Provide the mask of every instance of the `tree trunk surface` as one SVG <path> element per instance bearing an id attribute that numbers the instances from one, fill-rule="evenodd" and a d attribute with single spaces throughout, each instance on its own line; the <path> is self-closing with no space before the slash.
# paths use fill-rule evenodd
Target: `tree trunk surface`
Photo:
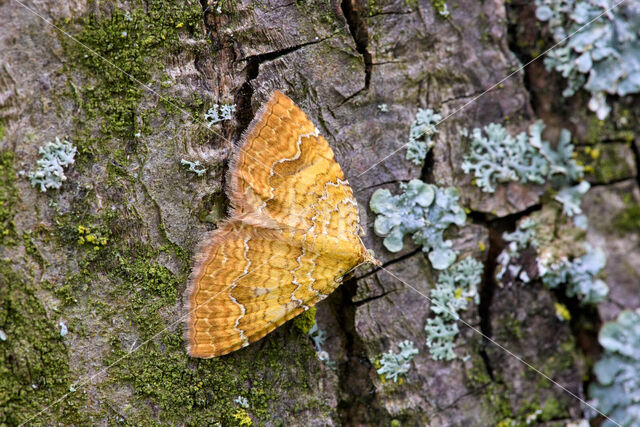
<path id="1" fill-rule="evenodd" d="M 622 309 L 640 307 L 640 236 L 615 228 L 627 205 L 640 202 L 637 120 L 619 121 L 624 114 L 640 114 L 637 100 L 620 100 L 607 122 L 600 122 L 586 109 L 587 95 L 562 98 L 563 78 L 545 70 L 541 59 L 520 70 L 545 36 L 535 20 L 533 4 L 507 5 L 501 0 L 449 2 L 451 17 L 442 18 L 434 1 L 192 1 L 61 2 L 4 0 L 0 2 L 0 225 L 0 329 L 7 337 L 0 342 L 0 424 L 201 425 L 522 425 L 529 416 L 549 425 L 581 418 L 589 369 L 600 353 L 596 336 L 601 322 L 614 319 Z M 188 357 L 183 340 L 183 296 L 195 249 L 206 231 L 215 229 L 228 214 L 225 176 L 234 144 L 274 89 L 284 92 L 304 111 L 328 141 L 357 198 L 365 242 L 387 269 L 360 268 L 317 308 L 316 321 L 327 337 L 322 347 L 330 360 L 320 360 L 304 319 L 290 321 L 260 341 L 224 357 L 204 360 Z M 545 133 L 552 142 L 563 127 L 571 130 L 576 147 L 599 146 L 604 154 L 595 161 L 583 209 L 589 220 L 586 242 L 604 249 L 609 297 L 596 310 L 569 303 L 571 322 L 556 317 L 557 294 L 536 281 L 500 286 L 494 278 L 498 255 L 506 247 L 501 233 L 513 230 L 520 219 L 547 206 L 540 186 L 504 184 L 493 194 L 482 192 L 460 168 L 469 143 L 460 132 L 494 122 L 504 123 L 511 133 L 523 131 L 538 118 L 548 124 Z M 473 256 L 485 264 L 480 303 L 463 312 L 458 339 L 453 362 L 431 359 L 423 326 L 432 314 L 427 297 L 438 276 L 421 249 L 406 238 L 403 251 L 390 253 L 374 233 L 369 198 L 380 187 L 399 193 L 401 184 L 415 178 L 437 185 L 457 187 L 468 213 L 467 225 L 447 231 L 460 257 Z M 58 137 L 77 146 L 76 158 L 60 188 L 42 192 L 27 178 L 36 168 L 40 148 Z M 444 117 L 424 168 L 407 161 L 404 147 L 418 108 L 432 108 Z M 407 339 L 419 350 L 402 382 L 386 380 L 375 372 L 381 356 Z M 208 127 L 204 114 L 215 104 L 236 104 L 233 118 Z M 200 177 L 181 164 L 182 159 L 202 164 L 207 171 Z M 566 389 L 561 389 L 516 359 L 515 354 Z"/>

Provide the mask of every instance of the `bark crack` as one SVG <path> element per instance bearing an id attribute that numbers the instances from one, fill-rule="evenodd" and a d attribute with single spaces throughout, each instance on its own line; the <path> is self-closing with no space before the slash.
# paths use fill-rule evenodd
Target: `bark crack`
<path id="1" fill-rule="evenodd" d="M 387 267 L 412 257 L 423 250 L 421 248 L 416 248 L 416 249 L 391 260 L 387 261 L 380 266 L 375 268 L 360 276 L 352 278 L 357 281 L 365 278 L 377 273 L 378 272 Z"/>
<path id="2" fill-rule="evenodd" d="M 379 295 L 376 295 L 359 300 L 354 302 L 353 304 L 357 307 L 358 307 L 384 297 L 390 294 L 398 291 L 398 289 L 391 289 L 393 290 L 386 291 Z"/>
<path id="3" fill-rule="evenodd" d="M 471 212 L 469 215 L 473 223 L 487 227 L 489 234 L 488 246 L 487 251 L 488 255 L 486 260 L 482 282 L 480 286 L 480 302 L 478 306 L 478 312 L 480 320 L 480 330 L 484 336 L 479 350 L 479 354 L 483 362 L 486 371 L 491 380 L 495 382 L 494 371 L 487 349 L 492 344 L 486 337 L 492 338 L 492 327 L 491 320 L 492 316 L 491 307 L 495 291 L 498 286 L 495 276 L 498 263 L 497 259 L 499 255 L 506 246 L 502 236 L 505 231 L 513 231 L 516 227 L 517 221 L 533 212 L 541 210 L 542 206 L 538 204 L 530 207 L 526 210 L 502 217 L 492 219 L 486 214 L 478 212 Z"/>
<path id="4" fill-rule="evenodd" d="M 307 42 L 274 51 L 248 56 L 238 61 L 241 62 L 246 62 L 245 73 L 245 81 L 240 87 L 235 97 L 238 125 L 238 129 L 241 133 L 246 129 L 253 118 L 254 113 L 251 106 L 254 91 L 253 82 L 259 75 L 260 65 L 266 62 L 273 61 L 279 58 L 297 51 L 306 46 L 317 44 L 329 39 L 327 38 L 320 39 Z"/>
<path id="5" fill-rule="evenodd" d="M 366 14 L 363 2 L 356 0 L 343 0 L 340 7 L 346 20 L 351 35 L 355 43 L 356 49 L 363 59 L 365 68 L 365 80 L 364 87 L 346 98 L 338 106 L 342 105 L 361 93 L 368 91 L 370 84 L 373 64 L 372 60 L 372 56 L 368 50 L 369 39 L 367 21 L 363 18 Z"/>
<path id="6" fill-rule="evenodd" d="M 345 358 L 338 365 L 338 376 L 340 392 L 340 398 L 337 409 L 340 425 L 367 425 L 388 424 L 388 414 L 381 406 L 377 398 L 376 389 L 371 379 L 371 371 L 373 367 L 368 357 L 364 344 L 356 331 L 355 320 L 355 315 L 357 307 L 353 300 L 357 290 L 357 283 L 356 279 L 351 279 L 338 288 L 332 297 L 336 305 L 335 309 L 345 337 Z"/>

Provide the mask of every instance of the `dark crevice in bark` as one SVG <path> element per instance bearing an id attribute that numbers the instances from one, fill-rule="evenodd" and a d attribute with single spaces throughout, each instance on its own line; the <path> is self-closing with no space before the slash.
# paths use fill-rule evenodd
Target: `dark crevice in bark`
<path id="1" fill-rule="evenodd" d="M 388 415 L 380 405 L 376 396 L 376 390 L 371 378 L 372 365 L 368 358 L 362 341 L 355 330 L 355 314 L 357 305 L 352 302 L 357 290 L 357 279 L 350 279 L 337 289 L 331 298 L 340 324 L 345 335 L 345 360 L 339 361 L 337 369 L 339 381 L 340 397 L 337 409 L 340 425 L 348 426 L 359 425 L 389 424 Z"/>
<path id="2" fill-rule="evenodd" d="M 421 248 L 416 248 L 416 249 L 408 253 L 402 255 L 392 260 L 387 261 L 383 263 L 381 267 L 376 267 L 370 271 L 360 276 L 354 278 L 355 281 L 360 280 L 370 276 L 380 271 L 384 268 L 412 257 L 423 250 Z"/>
<path id="3" fill-rule="evenodd" d="M 527 64 L 533 59 L 531 52 L 531 40 L 523 37 L 523 33 L 531 34 L 533 30 L 530 26 L 538 22 L 535 16 L 535 7 L 525 2 L 506 3 L 507 15 L 507 41 L 509 49 L 516 57 L 522 65 Z M 530 98 L 530 102 L 532 107 L 536 105 L 536 91 L 532 84 L 530 76 L 528 72 L 530 67 L 526 66 L 522 71 L 523 75 L 522 81 Z M 538 40 L 540 34 L 536 27 L 535 32 L 536 40 Z M 542 57 L 538 60 L 542 61 Z M 528 27 L 523 26 L 528 25 Z"/>
<path id="4" fill-rule="evenodd" d="M 240 62 L 256 62 L 260 64 L 264 62 L 271 61 L 296 51 L 306 46 L 317 44 L 327 40 L 327 38 L 323 38 L 321 39 L 315 40 L 303 43 L 285 48 L 278 50 L 260 54 L 248 56 L 243 58 L 238 61 Z"/>
<path id="5" fill-rule="evenodd" d="M 365 18 L 365 7 L 364 2 L 357 0 L 343 0 L 340 7 L 347 22 L 348 27 L 355 44 L 357 51 L 363 58 L 365 69 L 365 80 L 364 87 L 355 93 L 346 98 L 340 105 L 345 103 L 359 94 L 368 90 L 370 84 L 373 64 L 371 55 L 368 49 L 369 37 L 367 23 Z"/>
<path id="6" fill-rule="evenodd" d="M 248 127 L 254 115 L 251 105 L 254 89 L 251 82 L 258 77 L 260 62 L 257 60 L 248 60 L 245 69 L 246 76 L 245 81 L 240 87 L 235 95 L 234 100 L 236 107 L 236 117 L 238 124 L 239 133 L 244 132 Z"/>
<path id="7" fill-rule="evenodd" d="M 379 295 L 372 296 L 364 299 L 359 300 L 354 302 L 354 305 L 357 307 L 361 306 L 370 302 L 384 297 L 390 294 L 398 291 L 398 289 L 392 289 L 394 290 L 387 291 Z"/>
<path id="8" fill-rule="evenodd" d="M 435 162 L 433 152 L 434 151 L 430 149 L 427 153 L 421 171 L 421 178 L 424 182 L 431 183 L 435 183 L 434 170 Z"/>
<path id="9" fill-rule="evenodd" d="M 636 177 L 635 177 L 637 185 L 640 189 L 640 139 L 636 138 L 636 140 L 631 143 L 631 149 L 634 156 L 634 160 L 636 167 Z"/>
<path id="10" fill-rule="evenodd" d="M 474 211 L 469 212 L 467 216 L 471 219 L 473 223 L 486 226 L 490 226 L 497 223 L 514 223 L 513 227 L 515 228 L 515 223 L 522 218 L 542 209 L 542 204 L 535 204 L 522 211 L 500 217 L 484 212 Z"/>
<path id="11" fill-rule="evenodd" d="M 532 213 L 541 209 L 541 205 L 534 205 L 523 211 L 498 218 L 491 218 L 488 214 L 472 211 L 469 215 L 473 223 L 482 225 L 488 228 L 489 234 L 489 238 L 487 252 L 487 258 L 485 265 L 482 282 L 480 288 L 480 303 L 478 306 L 478 311 L 480 319 L 480 331 L 487 337 L 491 338 L 493 333 L 491 322 L 491 307 L 495 291 L 498 286 L 495 276 L 498 263 L 498 257 L 505 247 L 505 243 L 502 238 L 504 232 L 515 230 L 517 222 L 522 218 Z M 479 352 L 487 373 L 493 382 L 494 380 L 494 370 L 487 349 L 492 344 L 488 339 L 484 337 Z"/>
<path id="12" fill-rule="evenodd" d="M 380 187 L 385 185 L 405 183 L 409 181 L 407 180 L 390 180 L 392 181 L 387 181 L 379 183 L 374 184 L 357 190 L 356 193 L 359 193 L 373 188 Z"/>
<path id="13" fill-rule="evenodd" d="M 497 258 L 501 250 L 500 248 L 501 234 L 497 229 L 489 225 L 489 235 L 488 256 L 485 265 L 483 277 L 480 289 L 480 302 L 478 306 L 478 311 L 480 319 L 480 329 L 484 336 L 492 337 L 491 318 L 491 305 L 497 284 L 495 280 L 495 273 L 497 262 Z M 487 339 L 483 337 L 481 346 L 479 352 L 487 373 L 491 380 L 495 381 L 493 368 L 488 354 L 486 348 L 490 343 Z"/>
<path id="14" fill-rule="evenodd" d="M 254 91 L 253 82 L 258 76 L 260 65 L 265 62 L 272 61 L 296 51 L 306 46 L 323 42 L 326 38 L 304 43 L 275 51 L 249 56 L 242 59 L 238 62 L 245 62 L 245 81 L 240 87 L 235 96 L 234 101 L 236 105 L 236 116 L 238 123 L 238 129 L 239 133 L 244 132 L 253 118 L 254 112 L 251 106 Z"/>

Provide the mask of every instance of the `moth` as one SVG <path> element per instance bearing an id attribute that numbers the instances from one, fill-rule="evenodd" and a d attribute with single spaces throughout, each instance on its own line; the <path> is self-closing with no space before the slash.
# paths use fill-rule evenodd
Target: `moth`
<path id="1" fill-rule="evenodd" d="M 231 203 L 231 216 L 216 230 L 206 235 L 197 251 L 191 276 L 185 293 L 186 321 L 185 329 L 188 354 L 194 357 L 209 358 L 227 354 L 256 341 L 325 298 L 339 286 L 344 275 L 363 263 L 379 264 L 362 243 L 357 201 L 328 143 L 300 108 L 283 93 L 276 91 L 260 109 L 242 137 L 230 163 L 227 192 Z"/>

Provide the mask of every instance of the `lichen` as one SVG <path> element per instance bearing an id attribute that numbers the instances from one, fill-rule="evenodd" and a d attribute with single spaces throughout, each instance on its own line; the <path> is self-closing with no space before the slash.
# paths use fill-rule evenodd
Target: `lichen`
<path id="1" fill-rule="evenodd" d="M 554 304 L 556 316 L 557 319 L 561 321 L 567 321 L 571 320 L 571 316 L 570 312 L 566 306 L 564 304 L 556 302 Z"/>
<path id="2" fill-rule="evenodd" d="M 48 189 L 58 189 L 62 186 L 62 182 L 67 179 L 64 173 L 64 168 L 74 164 L 74 159 L 77 149 L 67 140 L 61 141 L 56 137 L 55 142 L 49 142 L 44 146 L 39 148 L 39 153 L 40 157 L 37 161 L 37 169 L 28 174 L 32 186 L 40 186 L 40 191 L 44 192 Z"/>
<path id="3" fill-rule="evenodd" d="M 570 186 L 560 189 L 554 199 L 562 205 L 564 215 L 573 217 L 582 214 L 581 204 L 582 198 L 590 188 L 592 186 L 586 181 L 581 181 L 580 183 L 574 186 Z"/>
<path id="4" fill-rule="evenodd" d="M 471 132 L 471 144 L 470 151 L 464 158 L 462 165 L 464 172 L 474 174 L 474 184 L 486 192 L 495 192 L 495 184 L 511 181 L 521 181 L 525 183 L 530 182 L 538 184 L 543 184 L 548 171 L 548 163 L 528 140 L 535 138 L 539 138 L 543 127 L 541 123 L 537 122 L 529 128 L 530 136 L 523 132 L 514 137 L 510 136 L 502 125 L 495 123 L 489 124 L 483 128 L 486 137 L 478 127 Z"/>
<path id="5" fill-rule="evenodd" d="M 583 228 L 587 227 L 587 218 L 582 213 L 580 205 L 582 197 L 590 188 L 590 184 L 583 180 L 585 168 L 575 158 L 574 146 L 571 142 L 571 133 L 565 129 L 561 131 L 555 149 L 552 149 L 549 141 L 542 140 L 542 132 L 545 126 L 542 121 L 537 121 L 529 127 L 529 133 L 522 132 L 515 137 L 510 136 L 501 124 L 492 123 L 484 127 L 486 137 L 478 127 L 471 133 L 471 145 L 469 153 L 465 155 L 462 167 L 465 173 L 474 173 L 473 184 L 490 193 L 495 192 L 495 184 L 513 181 L 518 181 L 523 183 L 550 184 L 548 192 L 553 194 L 556 201 L 562 205 L 565 214 L 574 218 L 574 222 Z M 468 130 L 464 129 L 463 135 L 468 135 Z"/>
<path id="6" fill-rule="evenodd" d="M 525 270 L 519 265 L 511 263 L 519 258 L 521 251 L 529 247 L 536 248 L 540 245 L 536 237 L 536 227 L 537 223 L 529 218 L 525 218 L 520 224 L 515 231 L 511 233 L 505 232 L 502 237 L 507 244 L 506 248 L 497 256 L 498 268 L 496 272 L 496 277 L 500 282 L 504 277 L 508 270 L 511 277 L 518 278 L 524 283 L 528 283 L 530 278 Z"/>
<path id="7" fill-rule="evenodd" d="M 559 71 L 567 80 L 568 86 L 563 92 L 563 96 L 571 96 L 583 87 L 589 91 L 592 96 L 588 106 L 602 121 L 609 115 L 610 108 L 606 100 L 606 94 L 623 96 L 640 92 L 640 63 L 636 60 L 640 49 L 640 11 L 634 3 L 616 2 L 612 0 L 575 0 L 536 0 L 536 16 L 540 21 L 547 22 L 556 43 L 546 56 L 544 62 L 547 69 Z"/>
<path id="8" fill-rule="evenodd" d="M 483 264 L 471 257 L 467 257 L 440 273 L 435 289 L 430 292 L 431 310 L 436 316 L 427 320 L 425 331 L 427 335 L 426 343 L 430 350 L 431 357 L 435 360 L 453 360 L 456 356 L 454 349 L 454 341 L 459 331 L 456 321 L 460 319 L 460 312 L 466 310 L 470 302 L 479 304 L 478 286 L 482 280 Z"/>
<path id="9" fill-rule="evenodd" d="M 207 126 L 210 127 L 215 124 L 219 123 L 223 121 L 231 120 L 236 109 L 236 104 L 215 104 L 205 113 L 204 117 L 207 122 Z"/>
<path id="10" fill-rule="evenodd" d="M 452 224 L 460 226 L 465 223 L 466 215 L 462 207 L 458 204 L 459 194 L 458 190 L 452 187 L 442 188 L 413 179 L 407 184 L 402 184 L 400 188 L 404 191 L 401 195 L 393 196 L 388 189 L 379 189 L 374 192 L 370 200 L 370 208 L 377 216 L 374 225 L 374 230 L 377 235 L 385 237 L 383 244 L 390 252 L 399 252 L 403 246 L 403 239 L 406 234 L 411 234 L 414 242 L 422 247 L 435 269 L 443 270 L 450 266 L 456 259 L 457 253 L 452 247 L 452 241 L 444 241 L 443 234 Z"/>
<path id="11" fill-rule="evenodd" d="M 548 141 L 542 140 L 542 132 L 545 126 L 540 120 L 529 126 L 529 133 L 522 132 L 515 137 L 510 136 L 502 125 L 495 123 L 491 123 L 484 127 L 485 136 L 479 128 L 474 129 L 471 134 L 471 145 L 469 153 L 465 155 L 462 167 L 465 173 L 474 173 L 474 184 L 486 192 L 495 192 L 495 184 L 511 181 L 518 181 L 525 183 L 543 184 L 548 181 L 557 189 L 582 179 L 583 169 L 573 159 L 573 146 L 571 142 L 571 135 L 568 131 L 563 130 L 558 141 L 556 150 L 552 150 Z"/>
<path id="12" fill-rule="evenodd" d="M 562 284 L 566 287 L 565 292 L 568 297 L 576 297 L 584 304 L 597 304 L 604 301 L 609 291 L 607 284 L 597 277 L 600 272 L 604 267 L 606 262 L 606 257 L 604 253 L 601 249 L 587 246 L 587 253 L 582 256 L 572 260 L 562 260 L 554 262 L 544 258 L 538 260 L 538 270 L 543 282 L 548 288 L 553 289 Z"/>
<path id="13" fill-rule="evenodd" d="M 432 138 L 438 133 L 436 126 L 442 118 L 440 114 L 435 113 L 432 109 L 419 109 L 413 122 L 410 129 L 409 140 L 406 145 L 407 148 L 406 159 L 418 166 L 423 166 L 427 154 L 435 144 Z"/>
<path id="14" fill-rule="evenodd" d="M 376 372 L 385 380 L 389 379 L 397 383 L 402 381 L 401 377 L 405 375 L 411 367 L 411 362 L 418 351 L 414 346 L 413 342 L 406 340 L 398 344 L 399 353 L 395 353 L 391 350 L 381 356 L 378 362 L 379 363 L 379 367 Z"/>
<path id="15" fill-rule="evenodd" d="M 601 360 L 593 367 L 597 382 L 592 383 L 589 388 L 590 403 L 599 410 L 615 421 L 605 420 L 602 425 L 607 427 L 616 425 L 633 426 L 639 426 L 640 414 L 640 361 L 640 309 L 633 311 L 623 311 L 615 321 L 605 324 L 602 328 L 599 335 L 599 342 L 605 350 Z M 598 415 L 593 412 L 592 417 Z"/>
<path id="16" fill-rule="evenodd" d="M 198 177 L 203 176 L 206 172 L 206 168 L 200 164 L 201 163 L 197 160 L 194 162 L 189 161 L 184 159 L 181 159 L 181 165 L 188 166 L 188 171 L 195 173 Z"/>
<path id="17" fill-rule="evenodd" d="M 446 0 L 431 0 L 431 4 L 434 10 L 438 12 L 438 16 L 442 18 L 446 18 L 450 16 L 450 13 L 447 6 Z"/>
<path id="18" fill-rule="evenodd" d="M 318 324 L 314 319 L 314 323 L 307 333 L 312 340 L 315 348 L 318 359 L 334 370 L 336 369 L 336 362 L 331 359 L 327 351 L 323 347 L 326 340 L 326 332 L 319 328 Z"/>

